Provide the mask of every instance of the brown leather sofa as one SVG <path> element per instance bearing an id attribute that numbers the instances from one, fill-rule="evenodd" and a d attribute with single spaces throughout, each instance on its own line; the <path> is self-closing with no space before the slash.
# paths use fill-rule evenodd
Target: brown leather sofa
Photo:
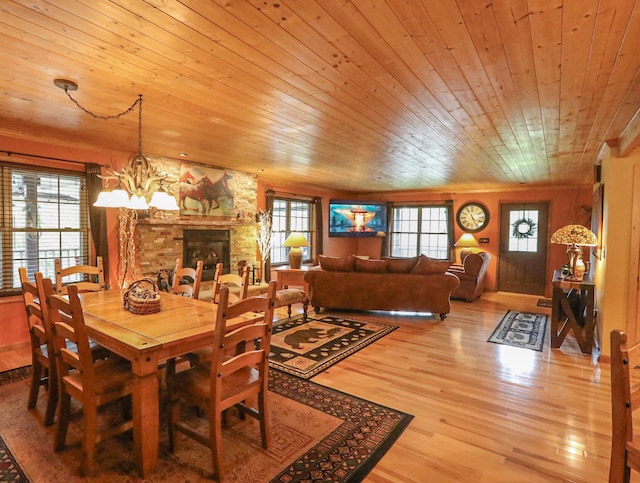
<path id="1" fill-rule="evenodd" d="M 485 252 L 463 254 L 462 265 L 453 265 L 449 267 L 448 272 L 457 276 L 460 280 L 459 286 L 453 290 L 451 297 L 457 299 L 463 299 L 470 302 L 480 297 L 483 292 L 483 282 L 491 257 L 489 253 Z"/>
<path id="2" fill-rule="evenodd" d="M 419 257 L 400 259 L 366 260 L 350 257 L 339 258 L 319 256 L 320 265 L 308 271 L 304 278 L 309 285 L 311 304 L 317 312 L 322 308 L 331 309 L 402 311 L 428 312 L 439 315 L 443 321 L 450 311 L 450 294 L 459 284 L 458 277 L 445 271 L 451 263 Z"/>

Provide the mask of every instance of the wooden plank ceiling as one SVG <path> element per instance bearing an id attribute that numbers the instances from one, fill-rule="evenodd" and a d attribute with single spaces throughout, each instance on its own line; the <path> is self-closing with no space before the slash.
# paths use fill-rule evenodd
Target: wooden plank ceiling
<path id="1" fill-rule="evenodd" d="M 256 173 L 266 181 L 306 184 L 357 192 L 425 189 L 439 191 L 507 189 L 524 184 L 534 186 L 591 183 L 595 159 L 604 141 L 618 139 L 640 106 L 640 7 L 635 0 L 282 0 L 277 2 L 258 0 L 181 1 L 173 0 L 1 0 L 0 5 L 0 134 L 67 146 L 136 153 L 138 124 L 137 111 L 115 120 L 95 119 L 80 110 L 52 80 L 64 77 L 80 84 L 73 97 L 95 114 L 110 115 L 122 112 L 143 93 L 143 152 L 176 158 L 184 151 L 189 161 Z"/>

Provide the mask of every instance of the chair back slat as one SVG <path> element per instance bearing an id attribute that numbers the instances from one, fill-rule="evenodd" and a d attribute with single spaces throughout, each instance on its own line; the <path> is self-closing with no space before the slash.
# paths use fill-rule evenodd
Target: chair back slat
<path id="1" fill-rule="evenodd" d="M 78 296 L 78 287 L 74 285 L 67 285 L 68 299 L 60 295 L 56 294 L 49 296 L 49 313 L 53 327 L 55 348 L 59 364 L 58 370 L 61 378 L 67 377 L 72 370 L 78 370 L 82 376 L 82 384 L 84 389 L 92 393 L 95 380 L 94 361 L 85 324 L 81 303 Z M 76 351 L 71 350 L 66 347 L 76 345 Z"/>
<path id="2" fill-rule="evenodd" d="M 90 292 L 106 290 L 104 271 L 103 258 L 99 255 L 96 259 L 96 265 L 78 265 L 62 268 L 62 264 L 60 259 L 55 259 L 56 281 L 56 292 L 60 294 L 67 294 L 66 285 L 71 283 L 77 286 L 79 292 Z"/>
<path id="3" fill-rule="evenodd" d="M 237 295 L 233 294 L 230 294 L 230 302 L 235 302 L 246 299 L 248 295 L 249 266 L 243 266 L 241 270 L 241 275 L 231 273 L 227 274 L 222 274 L 223 267 L 223 263 L 218 263 L 216 266 L 215 276 L 212 291 L 211 301 L 216 304 L 219 303 L 219 295 L 220 289 L 224 286 L 230 287 L 232 286 L 239 287 Z"/>
<path id="4" fill-rule="evenodd" d="M 197 299 L 199 295 L 204 263 L 203 261 L 197 261 L 196 268 L 184 267 L 182 263 L 182 258 L 177 258 L 173 276 L 172 291 L 175 294 Z"/>
<path id="5" fill-rule="evenodd" d="M 19 274 L 22 286 L 22 291 L 29 331 L 32 357 L 32 379 L 28 402 L 28 408 L 34 408 L 38 397 L 39 387 L 45 384 L 49 386 L 49 393 L 44 422 L 47 426 L 53 424 L 54 417 L 57 404 L 57 366 L 54 354 L 55 354 L 53 335 L 46 301 L 48 296 L 54 293 L 53 283 L 49 278 L 45 279 L 41 272 L 34 273 L 35 283 L 30 281 L 27 276 L 26 268 L 20 267 Z"/>
<path id="6" fill-rule="evenodd" d="M 215 354 L 212 361 L 211 376 L 212 399 L 221 398 L 214 405 L 228 407 L 238 402 L 234 400 L 225 402 L 221 400 L 223 378 L 244 368 L 257 370 L 259 375 L 258 379 L 266 384 L 268 371 L 268 358 L 270 346 L 276 288 L 276 281 L 271 281 L 266 297 L 257 296 L 245 298 L 232 305 L 228 305 L 229 295 L 227 286 L 220 289 L 220 299 L 217 315 L 215 335 L 216 340 L 214 345 L 227 350 L 214 350 Z M 264 316 L 262 321 L 251 324 L 228 331 L 227 322 L 248 313 L 263 312 Z M 228 351 L 232 348 L 236 348 L 235 354 L 230 358 Z"/>

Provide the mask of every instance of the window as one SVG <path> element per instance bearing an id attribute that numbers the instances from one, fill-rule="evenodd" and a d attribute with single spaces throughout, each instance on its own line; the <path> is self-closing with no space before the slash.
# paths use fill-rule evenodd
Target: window
<path id="1" fill-rule="evenodd" d="M 508 250 L 511 252 L 529 252 L 536 253 L 538 250 L 538 235 L 539 213 L 538 209 L 524 209 L 522 210 L 513 210 L 509 212 L 509 222 L 512 229 L 509 236 L 508 243 Z"/>
<path id="2" fill-rule="evenodd" d="M 284 264 L 288 263 L 288 248 L 282 246 L 288 235 L 294 231 L 303 233 L 310 245 L 306 247 L 302 247 L 303 258 L 303 262 L 307 262 L 311 261 L 312 247 L 312 212 L 313 207 L 312 202 L 279 198 L 274 199 L 272 218 L 272 237 L 271 264 Z"/>
<path id="3" fill-rule="evenodd" d="M 48 278 L 55 279 L 55 259 L 60 257 L 63 267 L 72 265 L 88 263 L 89 249 L 89 235 L 85 179 L 83 174 L 32 168 L 20 166 L 2 165 L 0 169 L 0 178 L 3 201 L 2 206 L 2 245 L 0 269 L 0 294 L 15 293 L 20 287 L 18 267 L 26 267 L 28 275 L 32 279 L 34 273 L 40 271 Z"/>
<path id="4" fill-rule="evenodd" d="M 452 209 L 451 202 L 437 205 L 413 206 L 399 206 L 393 208 L 391 229 L 390 254 L 395 257 L 411 257 L 423 254 L 431 258 L 448 260 L 453 242 Z"/>

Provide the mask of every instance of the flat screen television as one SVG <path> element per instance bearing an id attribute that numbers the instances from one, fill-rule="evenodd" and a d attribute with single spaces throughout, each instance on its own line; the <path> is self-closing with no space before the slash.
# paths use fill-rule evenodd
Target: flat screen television
<path id="1" fill-rule="evenodd" d="M 329 237 L 375 237 L 378 233 L 387 231 L 387 202 L 367 201 L 330 200 L 329 207 Z"/>

